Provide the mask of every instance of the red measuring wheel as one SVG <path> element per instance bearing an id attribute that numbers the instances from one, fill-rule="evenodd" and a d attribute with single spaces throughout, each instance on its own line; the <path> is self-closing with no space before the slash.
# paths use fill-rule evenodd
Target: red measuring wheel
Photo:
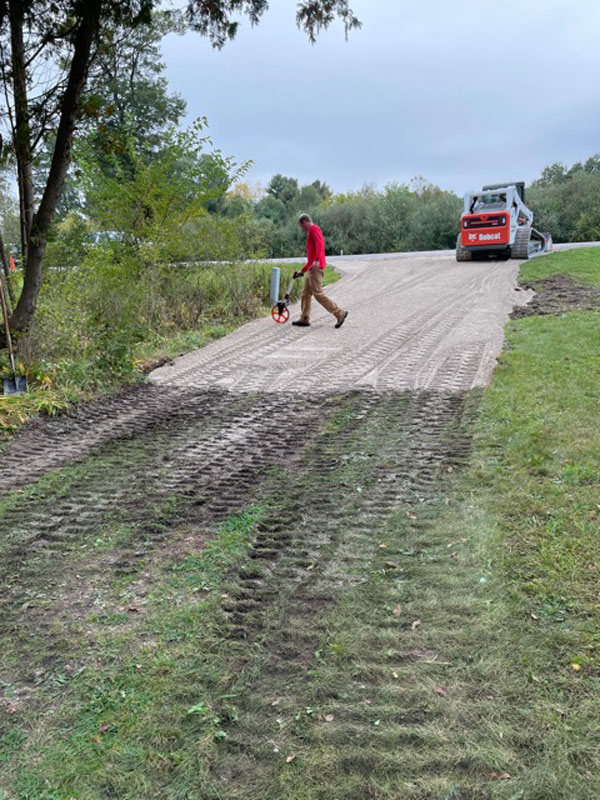
<path id="1" fill-rule="evenodd" d="M 279 303 L 273 306 L 271 311 L 271 315 L 273 319 L 276 323 L 284 323 L 288 320 L 290 315 L 289 310 L 285 305 L 282 309 Z"/>

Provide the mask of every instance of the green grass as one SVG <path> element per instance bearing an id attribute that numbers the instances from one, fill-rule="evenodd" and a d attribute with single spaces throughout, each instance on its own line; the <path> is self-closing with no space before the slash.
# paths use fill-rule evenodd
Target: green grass
<path id="1" fill-rule="evenodd" d="M 525 262 L 521 267 L 520 275 L 522 280 L 535 280 L 559 273 L 570 275 L 575 280 L 593 285 L 600 285 L 600 248 L 582 248 L 564 251 L 557 251 Z"/>
<path id="2" fill-rule="evenodd" d="M 154 797 L 176 769 L 185 773 L 185 798 L 205 786 L 211 755 L 223 735 L 222 723 L 236 713 L 225 688 L 232 678 L 220 638 L 223 621 L 221 584 L 226 573 L 244 555 L 263 509 L 255 506 L 224 521 L 200 553 L 153 567 L 145 574 L 149 590 L 145 596 L 142 619 L 132 624 L 130 613 L 114 609 L 88 615 L 85 625 L 94 628 L 98 658 L 74 672 L 61 670 L 39 695 L 34 729 L 27 724 L 7 731 L 0 739 L 0 763 L 8 765 L 22 748 L 35 755 L 29 763 L 11 764 L 12 791 L 18 800 L 55 800 L 75 796 L 80 800 L 95 800 L 106 795 L 131 798 Z M 113 602 L 132 602 L 135 591 L 124 582 L 112 586 Z"/>
<path id="3" fill-rule="evenodd" d="M 506 346 L 484 400 L 477 428 L 468 507 L 477 525 L 465 520 L 467 533 L 482 526 L 482 549 L 490 564 L 492 580 L 504 619 L 506 645 L 529 684 L 530 734 L 539 740 L 540 751 L 525 781 L 525 798 L 589 798 L 600 795 L 600 784 L 596 767 L 600 735 L 597 712 L 600 669 L 598 574 L 600 559 L 600 428 L 597 423 L 600 376 L 599 315 L 593 312 L 571 312 L 556 316 L 530 317 L 508 324 Z M 526 263 L 521 274 L 529 280 L 561 272 L 591 284 L 600 284 L 600 251 L 595 249 L 559 253 Z"/>

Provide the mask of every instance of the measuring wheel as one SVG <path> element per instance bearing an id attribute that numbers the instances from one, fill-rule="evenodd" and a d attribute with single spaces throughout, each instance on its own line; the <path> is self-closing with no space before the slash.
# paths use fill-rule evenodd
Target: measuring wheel
<path id="1" fill-rule="evenodd" d="M 284 323 L 288 320 L 290 315 L 289 310 L 285 304 L 281 303 L 276 303 L 273 307 L 271 311 L 271 315 L 273 319 L 276 323 Z"/>

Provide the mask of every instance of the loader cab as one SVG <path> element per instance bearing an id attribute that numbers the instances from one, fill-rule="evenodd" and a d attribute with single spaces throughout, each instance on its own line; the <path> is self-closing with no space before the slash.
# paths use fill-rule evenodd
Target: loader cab
<path id="1" fill-rule="evenodd" d="M 472 195 L 472 199 L 467 213 L 473 213 L 500 210 L 505 209 L 507 204 L 507 197 L 505 193 L 484 193 Z"/>

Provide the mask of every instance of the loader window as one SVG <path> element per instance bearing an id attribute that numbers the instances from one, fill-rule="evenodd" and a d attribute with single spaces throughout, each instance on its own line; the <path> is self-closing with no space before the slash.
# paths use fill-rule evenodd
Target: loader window
<path id="1" fill-rule="evenodd" d="M 506 194 L 494 193 L 486 193 L 474 197 L 471 206 L 471 212 L 478 211 L 502 209 L 506 207 Z"/>

